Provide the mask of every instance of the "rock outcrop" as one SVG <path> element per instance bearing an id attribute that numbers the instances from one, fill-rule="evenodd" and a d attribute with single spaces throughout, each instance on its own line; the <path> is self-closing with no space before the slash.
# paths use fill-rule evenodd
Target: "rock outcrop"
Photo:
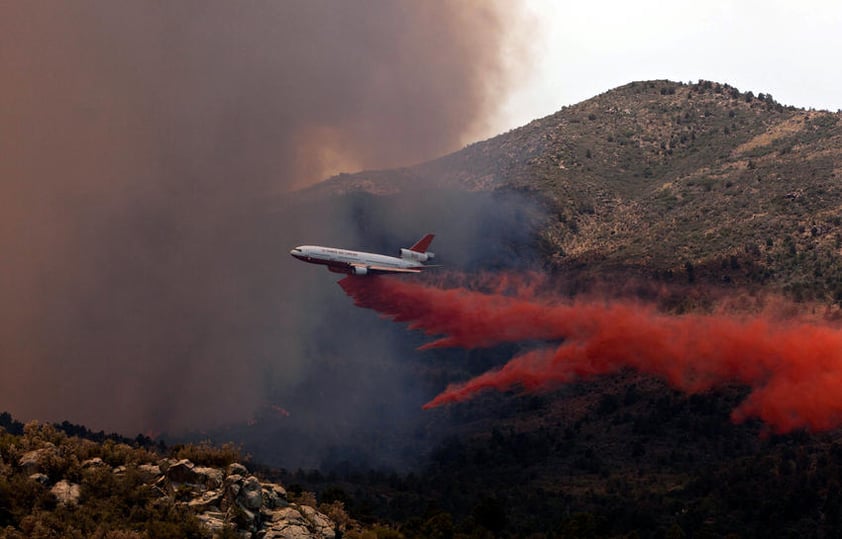
<path id="1" fill-rule="evenodd" d="M 61 480 L 52 487 L 50 491 L 56 498 L 61 505 L 77 505 L 81 494 L 79 485 L 65 480 Z"/>
<path id="2" fill-rule="evenodd" d="M 309 492 L 290 498 L 282 485 L 261 479 L 242 464 L 234 462 L 241 453 L 232 447 L 215 448 L 207 444 L 180 446 L 167 453 L 180 458 L 162 458 L 163 447 L 160 451 L 110 438 L 100 443 L 65 434 L 52 425 L 31 422 L 22 427 L 23 434 L 0 433 L 0 538 L 25 539 L 32 537 L 189 537 L 238 537 L 244 539 L 331 539 L 358 525 L 347 515 L 340 501 L 321 507 L 330 517 L 309 505 L 318 505 Z"/>
<path id="3" fill-rule="evenodd" d="M 28 474 L 44 473 L 48 470 L 50 461 L 56 457 L 57 453 L 56 447 L 50 443 L 45 443 L 44 447 L 26 452 L 19 458 L 18 465 Z"/>
<path id="4" fill-rule="evenodd" d="M 191 510 L 212 536 L 232 527 L 243 539 L 335 539 L 337 524 L 311 506 L 290 503 L 283 485 L 262 481 L 241 464 L 235 463 L 224 469 L 196 465 L 189 460 L 163 459 L 156 464 L 149 463 L 111 467 L 99 457 L 81 462 L 82 470 L 98 469 L 119 476 L 134 474 L 144 483 L 154 487 L 162 498 L 167 498 Z M 51 481 L 46 472 L 49 460 L 56 452 L 56 447 L 48 446 L 22 454 L 17 465 L 28 474 L 30 480 L 46 486 L 60 505 L 71 506 L 78 505 L 81 495 L 80 485 L 63 479 L 50 486 Z"/>
<path id="5" fill-rule="evenodd" d="M 146 465 L 143 472 L 152 477 L 156 475 L 151 468 L 156 468 L 161 474 L 154 483 L 166 496 L 173 496 L 183 504 L 195 511 L 200 521 L 212 532 L 221 532 L 225 526 L 233 526 L 241 536 L 268 539 L 334 539 L 336 535 L 336 524 L 313 507 L 290 503 L 285 489 L 281 485 L 269 482 L 262 482 L 241 464 L 233 464 L 222 470 L 216 468 L 196 466 L 188 460 L 163 459 L 157 466 Z"/>

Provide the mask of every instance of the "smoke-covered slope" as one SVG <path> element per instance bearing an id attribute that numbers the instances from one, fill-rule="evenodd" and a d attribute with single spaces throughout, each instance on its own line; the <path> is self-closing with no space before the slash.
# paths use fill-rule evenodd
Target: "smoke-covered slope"
<path id="1" fill-rule="evenodd" d="M 834 260 L 842 235 L 842 193 L 835 178 L 842 170 L 842 128 L 838 124 L 840 114 L 780 106 L 770 95 L 745 93 L 727 85 L 709 82 L 686 84 L 664 81 L 630 83 L 486 141 L 473 144 L 459 152 L 411 168 L 340 175 L 312 189 L 317 192 L 344 193 L 356 191 L 391 193 L 422 185 L 456 187 L 471 191 L 523 191 L 546 203 L 550 216 L 540 234 L 547 262 L 554 268 L 568 270 L 584 266 L 594 272 L 615 268 L 634 268 L 666 277 L 684 274 L 689 263 L 695 270 L 693 277 L 706 277 L 718 282 L 767 282 L 798 295 L 831 300 L 842 291 L 838 284 L 842 275 Z"/>

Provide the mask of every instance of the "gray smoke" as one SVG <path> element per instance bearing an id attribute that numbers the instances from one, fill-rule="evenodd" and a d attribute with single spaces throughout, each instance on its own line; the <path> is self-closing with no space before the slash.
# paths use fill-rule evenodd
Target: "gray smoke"
<path id="1" fill-rule="evenodd" d="M 185 1 L 152 3 L 81 0 L 77 2 L 7 2 L 0 5 L 0 313 L 0 406 L 22 419 L 67 420 L 122 433 L 174 431 L 245 422 L 268 403 L 278 403 L 314 423 L 337 406 L 298 406 L 300 398 L 322 378 L 347 411 L 346 423 L 367 412 L 361 379 L 371 384 L 401 383 L 390 368 L 378 370 L 391 349 L 388 340 L 342 347 L 352 330 L 331 327 L 339 314 L 373 326 L 371 315 L 354 312 L 330 276 L 292 260 L 287 251 L 296 244 L 324 239 L 362 247 L 353 212 L 341 199 L 298 208 L 286 193 L 337 171 L 410 164 L 452 151 L 483 126 L 511 82 L 501 53 L 512 47 L 514 32 L 502 7 L 491 3 L 291 0 L 280 2 Z M 395 214 L 405 243 L 426 231 Z M 358 381 L 330 370 L 333 361 L 350 362 L 360 373 Z"/>

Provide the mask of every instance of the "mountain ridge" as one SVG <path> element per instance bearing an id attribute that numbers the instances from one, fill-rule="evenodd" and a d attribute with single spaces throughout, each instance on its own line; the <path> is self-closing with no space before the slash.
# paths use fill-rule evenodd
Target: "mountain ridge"
<path id="1" fill-rule="evenodd" d="M 769 94 L 742 92 L 729 85 L 706 81 L 690 84 L 662 80 L 633 82 L 432 161 L 398 169 L 341 174 L 307 190 L 309 194 L 334 195 L 365 193 L 379 196 L 420 189 L 454 189 L 475 192 L 520 192 L 543 202 L 550 218 L 539 234 L 548 269 L 558 272 L 584 267 L 596 272 L 618 268 L 636 268 L 646 273 L 681 274 L 688 263 L 696 267 L 695 277 L 718 283 L 771 284 L 779 290 L 812 299 L 831 300 L 842 292 L 835 284 L 842 276 L 832 259 L 842 242 L 842 193 L 834 181 L 842 172 L 842 114 L 800 109 L 779 104 Z M 790 259 L 807 252 L 809 260 L 798 270 Z M 807 277 L 817 271 L 824 274 L 820 283 L 809 284 Z"/>

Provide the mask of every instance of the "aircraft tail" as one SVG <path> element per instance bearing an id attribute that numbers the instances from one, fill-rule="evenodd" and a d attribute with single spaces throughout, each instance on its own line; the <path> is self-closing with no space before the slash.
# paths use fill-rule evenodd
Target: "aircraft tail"
<path id="1" fill-rule="evenodd" d="M 423 263 L 435 257 L 434 253 L 427 251 L 434 237 L 434 234 L 427 234 L 421 239 L 408 249 L 405 248 L 401 249 L 401 258 L 405 260 L 411 260 L 416 262 Z"/>
<path id="2" fill-rule="evenodd" d="M 425 253 L 428 249 L 435 236 L 432 234 L 427 234 L 412 246 L 408 250 L 420 253 Z"/>

